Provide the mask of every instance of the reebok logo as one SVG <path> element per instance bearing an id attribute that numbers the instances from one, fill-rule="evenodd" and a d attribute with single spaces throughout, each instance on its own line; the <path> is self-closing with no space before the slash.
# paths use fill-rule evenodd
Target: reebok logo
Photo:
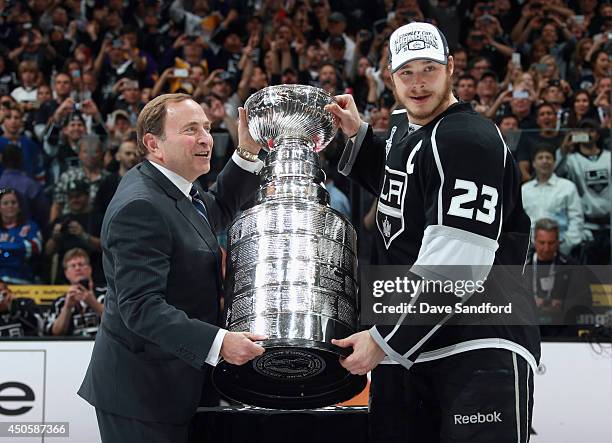
<path id="1" fill-rule="evenodd" d="M 457 414 L 453 416 L 454 418 L 454 423 L 458 425 L 468 424 L 483 423 L 491 423 L 502 422 L 501 416 L 500 412 L 495 411 L 486 415 L 479 413 L 471 415 L 461 415 Z"/>

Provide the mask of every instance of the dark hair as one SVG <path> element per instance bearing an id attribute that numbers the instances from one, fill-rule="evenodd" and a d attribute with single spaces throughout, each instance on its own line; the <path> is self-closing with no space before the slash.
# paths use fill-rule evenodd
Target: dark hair
<path id="1" fill-rule="evenodd" d="M 6 146 L 2 154 L 2 162 L 4 165 L 5 169 L 21 170 L 23 167 L 23 157 L 20 148 L 12 143 L 6 144 Z"/>
<path id="2" fill-rule="evenodd" d="M 460 82 L 462 80 L 470 80 L 474 82 L 474 84 L 475 86 L 477 82 L 475 78 L 471 75 L 466 73 L 467 74 L 463 74 L 458 77 L 458 82 Z"/>
<path id="3" fill-rule="evenodd" d="M 511 113 L 507 113 L 498 118 L 497 123 L 499 125 L 506 119 L 508 118 L 512 118 L 516 120 L 518 124 L 520 121 L 518 117 L 515 114 Z"/>
<path id="4" fill-rule="evenodd" d="M 539 112 L 541 108 L 547 107 L 551 108 L 555 113 L 555 108 L 551 103 L 547 102 L 543 102 L 538 105 L 535 110 L 536 115 L 536 117 Z"/>
<path id="5" fill-rule="evenodd" d="M 581 119 L 586 118 L 597 118 L 597 114 L 594 105 L 593 100 L 588 90 L 584 89 L 579 89 L 570 97 L 569 102 L 569 115 L 567 123 L 567 127 L 572 128 L 576 127 Z M 575 103 L 579 95 L 586 95 L 588 99 L 589 105 L 587 110 L 585 114 L 579 118 L 575 111 Z"/>
<path id="6" fill-rule="evenodd" d="M 0 190 L 0 202 L 5 195 L 9 195 L 10 194 L 15 195 L 16 198 L 19 206 L 19 212 L 17 216 L 17 224 L 20 225 L 24 224 L 26 222 L 25 218 L 21 209 L 22 208 L 20 195 L 15 189 L 11 188 L 3 188 L 1 189 Z"/>
<path id="7" fill-rule="evenodd" d="M 555 157 L 555 152 L 554 148 L 547 144 L 539 144 L 533 149 L 532 156 L 532 161 L 536 159 L 535 158 L 538 154 L 542 152 L 546 152 L 550 154 L 554 157 Z"/>

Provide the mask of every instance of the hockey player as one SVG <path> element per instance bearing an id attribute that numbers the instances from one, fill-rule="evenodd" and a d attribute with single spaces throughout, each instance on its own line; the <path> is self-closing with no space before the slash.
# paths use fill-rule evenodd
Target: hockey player
<path id="1" fill-rule="evenodd" d="M 352 178 L 379 198 L 376 217 L 379 256 L 382 265 L 406 265 L 415 278 L 431 279 L 441 277 L 452 280 L 456 278 L 448 269 L 455 267 L 476 280 L 486 280 L 486 291 L 461 300 L 474 306 L 494 299 L 512 303 L 513 313 L 508 322 L 477 324 L 451 321 L 461 319 L 461 314 L 439 314 L 433 323 L 412 323 L 414 316 L 404 315 L 393 325 L 379 324 L 334 343 L 343 347 L 353 346 L 353 353 L 340 362 L 353 374 L 364 374 L 372 370 L 370 437 L 372 441 L 432 442 L 437 441 L 472 442 L 528 442 L 533 390 L 533 373 L 539 361 L 540 347 L 532 300 L 516 281 L 509 277 L 503 285 L 490 273 L 503 274 L 502 265 L 523 264 L 528 243 L 529 221 L 522 208 L 519 170 L 496 126 L 473 111 L 469 104 L 458 102 L 451 90 L 454 63 L 443 34 L 432 24 L 414 22 L 397 29 L 390 37 L 389 66 L 397 98 L 406 110 L 394 112 L 387 141 L 375 136 L 369 126 L 361 120 L 352 97 L 347 95 L 336 96 L 338 103 L 327 107 L 339 120 L 341 129 L 349 138 L 339 165 L 340 172 Z M 414 297 L 414 304 L 429 296 L 421 293 Z M 405 438 L 399 428 L 405 424 L 409 435 Z M 378 365 L 384 360 L 397 365 Z"/>

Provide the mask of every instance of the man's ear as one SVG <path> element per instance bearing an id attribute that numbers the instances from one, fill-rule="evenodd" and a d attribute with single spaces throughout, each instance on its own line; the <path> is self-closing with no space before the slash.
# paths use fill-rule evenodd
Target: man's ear
<path id="1" fill-rule="evenodd" d="M 147 149 L 147 153 L 158 159 L 162 159 L 162 155 L 158 145 L 157 139 L 154 135 L 150 133 L 146 133 L 143 137 L 143 144 Z"/>

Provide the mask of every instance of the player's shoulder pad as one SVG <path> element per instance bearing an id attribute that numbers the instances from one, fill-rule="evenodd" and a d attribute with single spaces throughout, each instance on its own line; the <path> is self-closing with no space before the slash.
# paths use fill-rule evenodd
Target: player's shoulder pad
<path id="1" fill-rule="evenodd" d="M 489 148 L 498 146 L 502 149 L 506 149 L 504 143 L 498 130 L 493 122 L 477 114 L 473 113 L 462 112 L 460 113 L 454 113 L 444 116 L 438 123 L 434 134 L 432 131 L 432 140 L 435 136 L 435 140 L 438 150 L 459 149 L 465 152 L 473 151 L 477 151 L 483 148 Z"/>

